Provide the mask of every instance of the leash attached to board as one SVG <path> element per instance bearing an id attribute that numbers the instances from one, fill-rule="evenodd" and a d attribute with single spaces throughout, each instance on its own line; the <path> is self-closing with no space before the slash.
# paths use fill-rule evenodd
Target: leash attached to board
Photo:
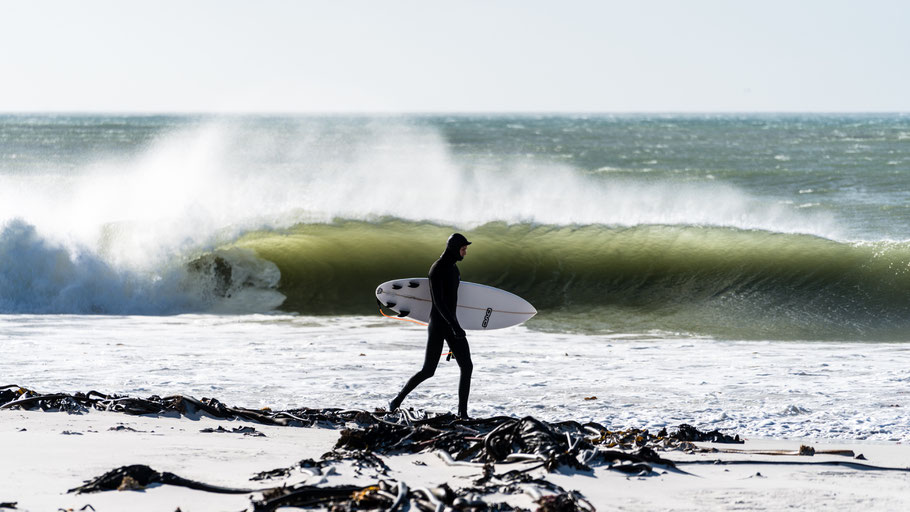
<path id="1" fill-rule="evenodd" d="M 387 306 L 383 304 L 377 298 L 377 302 L 379 305 L 379 311 L 382 316 L 386 318 L 397 320 L 412 322 L 422 326 L 427 326 L 428 324 L 412 319 L 399 316 L 394 316 L 388 315 L 383 312 L 382 308 Z"/>
<path id="2" fill-rule="evenodd" d="M 388 315 L 383 312 L 382 307 L 386 307 L 377 299 L 377 303 L 379 304 L 379 311 L 382 316 L 389 319 L 407 321 L 415 323 L 423 326 L 427 326 L 428 324 L 412 319 L 395 316 Z M 450 361 L 454 354 L 450 351 L 440 354 L 447 356 L 445 361 Z"/>

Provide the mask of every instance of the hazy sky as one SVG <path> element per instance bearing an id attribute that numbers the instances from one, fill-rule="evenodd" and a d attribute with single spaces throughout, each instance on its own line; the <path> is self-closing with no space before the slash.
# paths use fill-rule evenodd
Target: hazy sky
<path id="1" fill-rule="evenodd" d="M 202 111 L 319 112 L 560 111 L 585 112 L 672 111 L 910 111 L 910 0 L 612 1 L 285 1 L 192 1 L 0 0 L 0 111 Z"/>

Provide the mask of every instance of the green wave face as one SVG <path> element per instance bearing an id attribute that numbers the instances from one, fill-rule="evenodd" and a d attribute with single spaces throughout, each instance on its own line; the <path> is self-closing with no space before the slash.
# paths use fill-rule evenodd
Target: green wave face
<path id="1" fill-rule="evenodd" d="M 473 243 L 460 267 L 463 279 L 502 288 L 526 298 L 541 312 L 527 324 L 532 328 L 558 331 L 640 333 L 659 331 L 745 339 L 910 339 L 910 243 L 841 243 L 813 236 L 710 227 L 653 225 L 624 228 L 594 225 L 570 227 L 491 223 L 463 232 Z M 235 243 L 276 264 L 281 272 L 280 291 L 288 297 L 282 309 L 308 314 L 369 314 L 377 312 L 373 292 L 377 283 L 399 277 L 424 276 L 454 228 L 385 218 L 377 222 L 339 221 L 329 224 L 302 224 L 285 231 L 250 233 Z"/>

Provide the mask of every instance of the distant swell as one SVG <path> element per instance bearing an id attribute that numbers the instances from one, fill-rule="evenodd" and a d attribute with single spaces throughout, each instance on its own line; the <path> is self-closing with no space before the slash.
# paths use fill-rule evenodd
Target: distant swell
<path id="1" fill-rule="evenodd" d="M 910 324 L 910 242 L 841 243 L 813 236 L 729 228 L 654 225 L 631 227 L 587 226 L 567 227 L 489 223 L 468 232 L 474 243 L 461 267 L 463 279 L 501 287 L 529 299 L 542 312 L 531 325 L 542 329 L 625 332 L 674 331 L 741 338 L 798 339 L 890 339 L 903 336 Z M 391 219 L 375 222 L 340 221 L 330 224 L 304 224 L 285 231 L 250 233 L 236 243 L 275 263 L 281 272 L 280 291 L 288 297 L 281 309 L 308 314 L 375 314 L 374 284 L 396 277 L 424 275 L 453 228 Z"/>

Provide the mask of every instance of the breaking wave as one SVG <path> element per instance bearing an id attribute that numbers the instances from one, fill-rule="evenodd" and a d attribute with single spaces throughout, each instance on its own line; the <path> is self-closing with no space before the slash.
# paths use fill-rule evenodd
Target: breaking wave
<path id="1" fill-rule="evenodd" d="M 748 339 L 904 339 L 910 324 L 910 242 L 838 242 L 816 236 L 719 227 L 652 225 L 624 227 L 598 225 L 560 226 L 528 224 L 487 223 L 465 232 L 474 243 L 461 267 L 463 279 L 507 289 L 531 301 L 541 313 L 528 325 L 536 329 L 591 332 L 678 332 Z M 345 220 L 250 232 L 215 250 L 179 259 L 153 273 L 117 269 L 91 252 L 64 248 L 41 238 L 33 226 L 17 220 L 0 231 L 0 309 L 3 313 L 172 314 L 191 312 L 249 313 L 276 310 L 304 314 L 375 314 L 374 285 L 396 277 L 424 275 L 454 227 L 388 218 L 374 221 Z"/>
<path id="2" fill-rule="evenodd" d="M 894 242 L 844 243 L 813 236 L 731 228 L 653 225 L 614 227 L 600 225 L 572 226 L 488 223 L 466 233 L 474 243 L 461 267 L 463 279 L 505 288 L 530 300 L 541 312 L 534 326 L 545 329 L 604 331 L 677 331 L 749 338 L 820 339 L 901 337 L 910 325 L 910 244 Z M 368 314 L 375 311 L 372 292 L 376 284 L 395 277 L 424 275 L 453 227 L 387 219 L 375 222 L 339 221 L 329 224 L 299 225 L 287 230 L 250 233 L 239 240 L 235 246 L 251 249 L 280 268 L 282 278 L 278 289 L 288 297 L 282 309 L 303 313 Z"/>

